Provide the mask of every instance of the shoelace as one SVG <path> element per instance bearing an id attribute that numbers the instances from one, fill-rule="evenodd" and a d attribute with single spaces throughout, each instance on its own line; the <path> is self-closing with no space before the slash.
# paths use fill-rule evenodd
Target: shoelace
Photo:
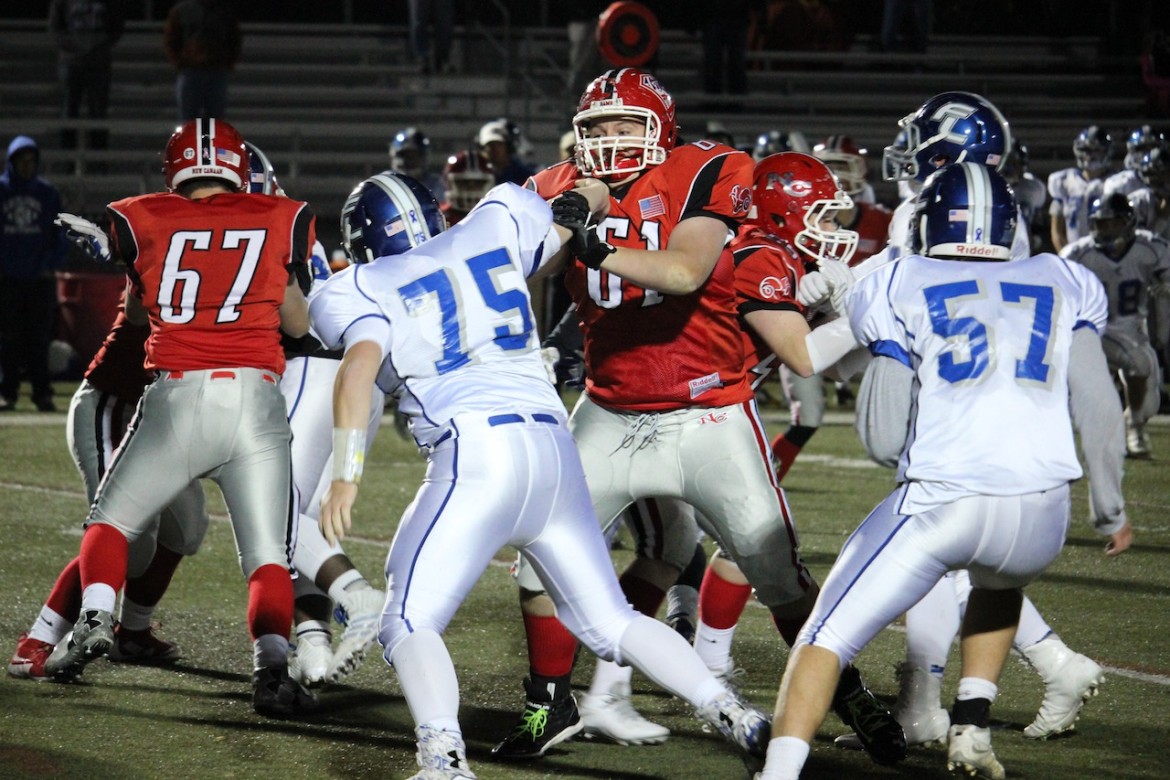
<path id="1" fill-rule="evenodd" d="M 640 415 L 628 424 L 623 439 L 614 452 L 633 445 L 635 453 L 650 444 L 656 439 L 659 419 L 659 413 L 645 413 Z M 643 427 L 649 429 L 643 431 Z"/>
<path id="2" fill-rule="evenodd" d="M 529 703 L 516 729 L 517 733 L 529 734 L 535 739 L 543 736 L 548 720 L 548 708 L 537 704 Z"/>

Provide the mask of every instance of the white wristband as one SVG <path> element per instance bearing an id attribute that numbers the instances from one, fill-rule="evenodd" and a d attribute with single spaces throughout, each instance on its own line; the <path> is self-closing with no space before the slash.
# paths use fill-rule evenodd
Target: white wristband
<path id="1" fill-rule="evenodd" d="M 848 319 L 844 317 L 840 317 L 812 330 L 804 339 L 812 363 L 813 373 L 820 374 L 837 362 L 858 345 L 853 336 Z"/>
<path id="2" fill-rule="evenodd" d="M 367 433 L 365 429 L 333 428 L 333 463 L 332 480 L 359 484 L 363 471 Z"/>

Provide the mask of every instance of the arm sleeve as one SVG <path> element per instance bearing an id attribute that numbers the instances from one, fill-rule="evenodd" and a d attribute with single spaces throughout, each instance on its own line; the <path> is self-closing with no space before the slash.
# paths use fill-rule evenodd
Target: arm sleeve
<path id="1" fill-rule="evenodd" d="M 896 466 L 908 438 L 912 400 L 913 371 L 901 362 L 884 357 L 877 357 L 870 364 L 862 380 L 856 405 L 855 427 L 864 447 L 875 462 L 891 468 Z"/>
<path id="2" fill-rule="evenodd" d="M 1080 329 L 1074 333 L 1070 354 L 1069 377 L 1070 411 L 1081 440 L 1084 462 L 1088 474 L 1091 509 L 1096 531 L 1104 535 L 1112 535 L 1124 526 L 1126 517 L 1121 486 L 1126 449 L 1124 424 L 1120 401 L 1113 385 L 1099 337 L 1087 329 Z"/>

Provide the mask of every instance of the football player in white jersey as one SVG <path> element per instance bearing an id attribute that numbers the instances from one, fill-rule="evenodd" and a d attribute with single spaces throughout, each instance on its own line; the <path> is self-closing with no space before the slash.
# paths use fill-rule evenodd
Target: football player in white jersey
<path id="1" fill-rule="evenodd" d="M 1065 248 L 1060 254 L 1090 269 L 1104 285 L 1108 298 L 1108 324 L 1102 336 L 1110 369 L 1121 375 L 1125 409 L 1127 454 L 1134 458 L 1150 458 L 1149 440 L 1145 429 L 1146 421 L 1158 411 L 1160 368 L 1147 328 L 1152 289 L 1163 290 L 1170 279 L 1170 243 L 1148 231 L 1137 229 L 1135 211 L 1124 195 L 1113 193 L 1092 203 L 1090 211 L 1090 234 Z"/>
<path id="2" fill-rule="evenodd" d="M 1008 122 L 988 100 L 970 93 L 944 93 L 926 101 L 918 111 L 901 120 L 899 137 L 883 154 L 883 176 L 920 185 L 931 172 L 950 161 L 980 162 L 998 171 L 1008 159 L 1012 144 Z M 908 744 L 925 744 L 945 738 L 948 721 L 947 711 L 940 706 L 940 688 L 949 652 L 960 623 L 970 586 L 965 572 L 949 573 L 927 596 L 906 613 L 907 661 L 898 668 L 900 693 L 893 711 L 906 733 Z M 1045 621 L 1030 600 L 1025 597 L 1016 646 L 1045 682 L 1046 694 L 1036 718 L 1025 730 L 1025 736 L 1042 739 L 1072 728 L 1083 703 L 1096 693 L 1103 675 L 1100 665 L 1068 648 Z M 908 197 L 899 206 L 890 227 L 890 245 L 844 276 L 831 263 L 822 263 L 820 271 L 807 274 L 801 282 L 798 299 L 808 306 L 828 299 L 839 282 L 845 284 L 904 253 L 910 238 L 908 224 L 916 208 L 916 197 Z M 1093 515 L 1100 528 L 1124 520 L 1120 462 L 1107 447 L 1084 452 L 1092 489 Z M 1029 258 L 1031 242 L 1019 213 L 1011 246 L 1011 260 Z M 1119 551 L 1128 546 L 1128 537 L 1113 539 L 1111 549 Z M 846 735 L 837 740 L 845 747 L 859 747 L 854 737 Z M 1087 405 L 1081 415 L 1093 414 Z"/>
<path id="3" fill-rule="evenodd" d="M 969 569 L 972 586 L 962 642 L 963 669 L 948 735 L 948 768 L 993 780 L 1005 777 L 990 745 L 989 711 L 1015 633 L 1023 587 L 1041 573 L 1061 551 L 1070 518 L 1069 483 L 1081 476 L 1068 404 L 1078 387 L 1109 382 L 1098 332 L 1105 328 L 1107 308 L 1103 287 L 1088 270 L 1048 253 L 1009 263 L 1018 207 L 1005 180 L 983 164 L 965 163 L 946 167 L 925 182 L 913 223 L 912 254 L 885 265 L 852 286 L 846 304 L 852 331 L 875 354 L 861 385 L 858 430 L 870 454 L 879 461 L 898 461 L 898 486 L 865 520 L 842 548 L 789 660 L 779 692 L 767 764 L 757 779 L 793 780 L 799 776 L 841 670 L 878 632 L 915 603 L 949 570 Z M 1115 402 L 1100 422 L 1102 438 L 1121 424 L 1120 404 Z"/>
<path id="4" fill-rule="evenodd" d="M 1119 192 L 1127 196 L 1144 186 L 1138 171 L 1139 163 L 1146 154 L 1156 148 L 1167 150 L 1167 141 L 1164 133 L 1150 125 L 1142 125 L 1132 131 L 1127 139 L 1124 169 L 1108 177 L 1105 182 L 1104 189 L 1105 196 L 1114 192 Z"/>
<path id="5" fill-rule="evenodd" d="M 362 184 L 358 201 L 369 218 L 358 239 L 374 246 L 381 236 L 404 237 L 414 248 L 346 269 L 323 284 L 310 306 L 314 327 L 326 346 L 345 349 L 334 397 L 334 476 L 321 508 L 321 528 L 331 542 L 347 532 L 362 470 L 369 397 L 374 384 L 399 398 L 399 410 L 410 417 L 410 430 L 429 460 L 426 479 L 400 522 L 387 559 L 388 596 L 379 634 L 385 658 L 394 668 L 416 724 L 420 778 L 472 777 L 457 717 L 459 698 L 455 669 L 440 635 L 501 545 L 521 548 L 555 601 L 559 618 L 598 655 L 633 665 L 698 709 L 699 716 L 746 751 L 761 756 L 769 721 L 711 674 L 689 645 L 668 626 L 634 612 L 622 596 L 596 516 L 564 408 L 543 367 L 526 280 L 553 272 L 586 233 L 587 218 L 606 212 L 609 190 L 586 182 L 548 204 L 537 194 L 509 184 L 498 185 L 457 225 L 444 232 L 438 204 L 418 182 L 397 174 L 382 174 Z"/>
<path id="6" fill-rule="evenodd" d="M 1059 252 L 1068 244 L 1087 234 L 1088 228 L 1088 205 L 1102 194 L 1105 181 L 1112 173 L 1110 160 L 1112 152 L 1112 138 L 1106 129 L 1094 124 L 1079 131 L 1073 143 L 1073 149 L 1076 166 L 1053 172 L 1048 178 L 1047 188 L 1052 201 L 1050 207 L 1051 224 L 1050 231 L 1054 251 Z"/>

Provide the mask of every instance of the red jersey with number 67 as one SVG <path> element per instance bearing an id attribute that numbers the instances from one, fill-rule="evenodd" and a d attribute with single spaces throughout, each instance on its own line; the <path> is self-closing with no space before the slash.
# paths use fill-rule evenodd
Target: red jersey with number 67
<path id="1" fill-rule="evenodd" d="M 586 387 L 591 399 L 603 406 L 633 411 L 663 411 L 696 406 L 713 407 L 739 403 L 753 396 L 744 368 L 740 330 L 735 309 L 734 268 L 729 249 L 725 248 L 706 284 L 690 295 L 666 295 L 642 288 L 609 273 L 574 262 L 566 269 L 565 283 L 576 305 L 585 341 Z M 704 141 L 675 148 L 664 163 L 646 170 L 626 188 L 612 191 L 609 214 L 598 228 L 603 239 L 615 246 L 644 250 L 665 250 L 675 227 L 687 218 L 707 215 L 727 223 L 729 240 L 750 208 L 753 164 L 750 156 L 723 145 Z M 525 185 L 549 199 L 569 189 L 581 175 L 571 161 L 539 172 Z"/>
<path id="2" fill-rule="evenodd" d="M 289 198 L 242 193 L 223 193 L 195 201 L 171 192 L 127 198 L 106 207 L 113 226 L 114 254 L 124 262 L 149 315 L 151 332 L 146 344 L 146 368 L 172 371 L 251 366 L 283 374 L 285 360 L 279 333 L 281 306 L 292 267 L 305 262 L 313 242 L 314 218 L 309 205 Z"/>

